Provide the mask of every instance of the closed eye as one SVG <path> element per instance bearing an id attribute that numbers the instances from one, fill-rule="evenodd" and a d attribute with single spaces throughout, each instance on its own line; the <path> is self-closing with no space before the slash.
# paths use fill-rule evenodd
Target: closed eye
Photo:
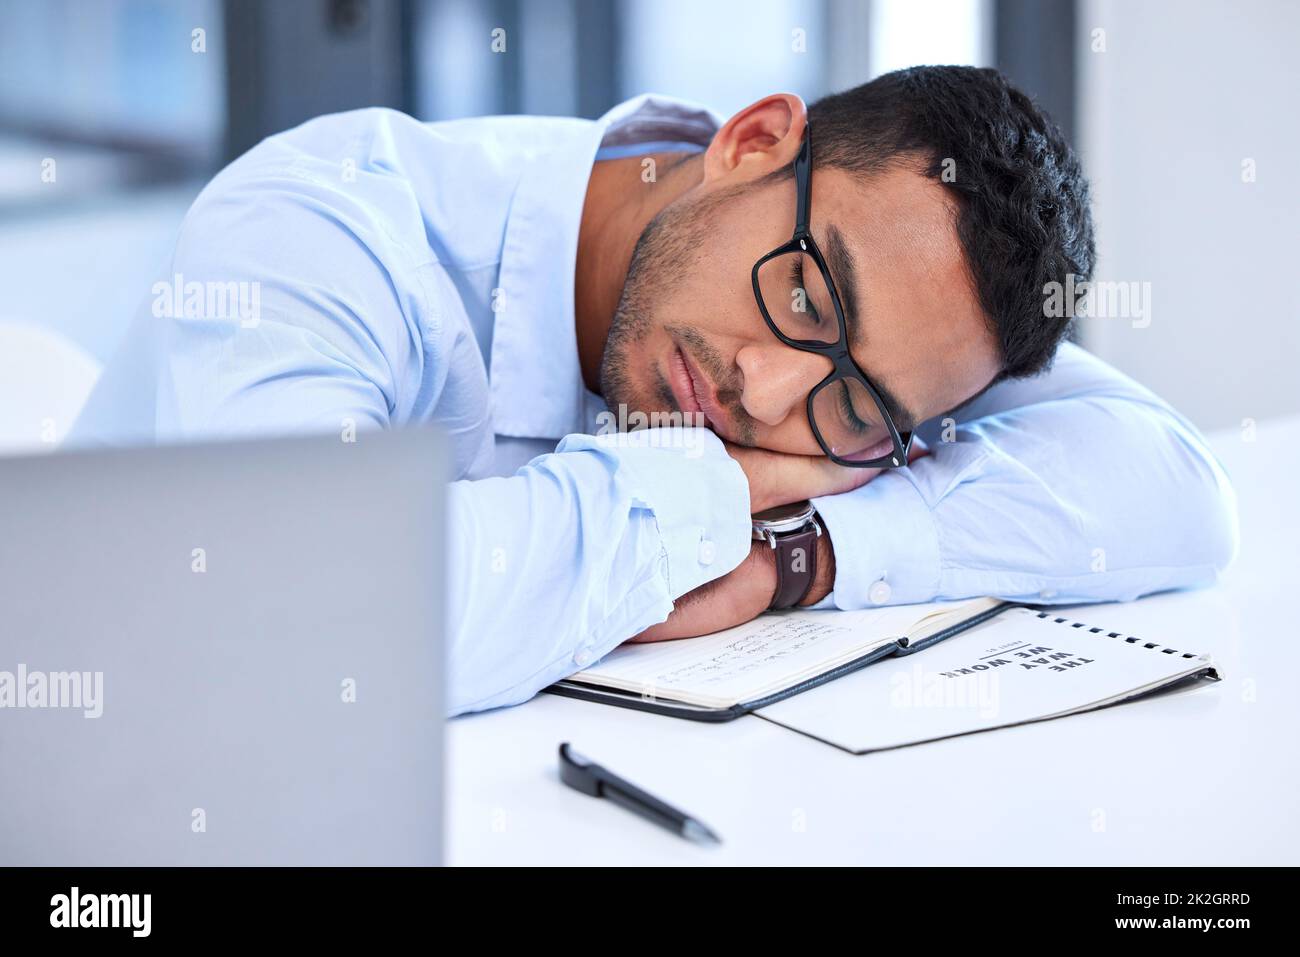
<path id="1" fill-rule="evenodd" d="M 849 389 L 845 380 L 839 381 L 840 390 L 839 403 L 846 423 L 855 434 L 862 435 L 869 431 L 872 424 L 861 419 L 856 412 L 851 401 Z"/>

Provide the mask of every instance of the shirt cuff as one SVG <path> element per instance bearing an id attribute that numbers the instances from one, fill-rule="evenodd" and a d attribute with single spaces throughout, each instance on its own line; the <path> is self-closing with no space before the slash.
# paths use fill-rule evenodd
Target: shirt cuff
<path id="1" fill-rule="evenodd" d="M 846 493 L 812 499 L 818 513 L 829 533 L 835 557 L 835 579 L 831 593 L 813 607 L 851 609 L 932 601 L 939 589 L 941 568 L 938 536 L 932 512 L 910 470 L 896 470 L 880 474 L 860 488 Z"/>
<path id="2" fill-rule="evenodd" d="M 660 428 L 595 435 L 577 434 L 566 436 L 557 447 L 556 452 L 587 450 L 616 458 L 618 480 L 630 491 L 632 507 L 651 511 L 661 542 L 660 566 L 670 598 L 675 599 L 737 567 L 750 554 L 751 534 L 748 481 L 739 464 L 728 454 L 721 440 L 711 430 L 694 428 Z"/>

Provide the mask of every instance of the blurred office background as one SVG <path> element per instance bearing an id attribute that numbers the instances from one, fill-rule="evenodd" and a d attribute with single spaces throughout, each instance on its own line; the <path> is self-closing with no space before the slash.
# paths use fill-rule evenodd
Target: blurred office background
<path id="1" fill-rule="evenodd" d="M 1300 83 L 1293 45 L 1300 32 L 1300 4 L 1281 0 L 712 0 L 81 0 L 6 0 L 0 7 L 0 280 L 0 408 L 2 434 L 6 388 L 56 387 L 50 376 L 67 376 L 75 394 L 111 354 L 136 308 L 167 271 L 170 248 L 185 210 L 208 176 L 261 138 L 321 113 L 372 105 L 396 106 L 428 121 L 497 111 L 596 116 L 626 97 L 649 90 L 705 102 L 724 115 L 773 90 L 793 90 L 809 100 L 900 66 L 937 62 L 997 65 L 1048 107 L 1080 148 L 1095 188 L 1101 279 L 1151 284 L 1149 323 L 1102 317 L 1081 322 L 1081 342 L 1164 395 L 1206 430 L 1300 412 L 1300 303 L 1291 287 L 1299 196 L 1288 167 L 1300 148 L 1292 101 Z M 29 347 L 68 361 L 42 366 L 20 352 Z"/>

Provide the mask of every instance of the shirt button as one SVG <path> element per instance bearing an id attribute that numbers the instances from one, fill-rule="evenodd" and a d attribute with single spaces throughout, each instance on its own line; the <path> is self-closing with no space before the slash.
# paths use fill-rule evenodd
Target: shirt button
<path id="1" fill-rule="evenodd" d="M 885 580 L 880 580 L 870 585 L 868 596 L 871 602 L 875 604 L 885 604 L 889 599 L 892 591 L 890 586 Z"/>
<path id="2" fill-rule="evenodd" d="M 590 662 L 592 657 L 588 649 L 580 649 L 574 656 L 574 662 L 579 668 L 586 667 Z"/>
<path id="3" fill-rule="evenodd" d="M 716 548 L 715 543 L 710 540 L 702 540 L 699 546 L 698 553 L 698 560 L 701 565 L 710 565 L 716 560 Z"/>
<path id="4" fill-rule="evenodd" d="M 1055 590 L 1049 589 L 1042 589 L 1039 594 L 1040 598 L 1045 600 L 1053 598 L 1056 596 Z"/>

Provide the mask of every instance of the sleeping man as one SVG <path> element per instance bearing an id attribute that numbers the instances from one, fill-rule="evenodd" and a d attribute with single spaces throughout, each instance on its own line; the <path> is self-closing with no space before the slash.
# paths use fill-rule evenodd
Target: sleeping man
<path id="1" fill-rule="evenodd" d="M 1235 499 L 1224 474 L 1193 427 L 1159 398 L 1066 340 L 1072 321 L 1059 292 L 1089 281 L 1095 257 L 1087 184 L 1075 155 L 1049 119 L 997 72 L 958 66 L 902 70 L 807 106 L 794 94 L 770 94 L 724 121 L 696 105 L 645 95 L 596 120 L 500 116 L 429 124 L 380 108 L 323 117 L 264 141 L 216 176 L 186 215 L 167 277 L 178 285 L 253 290 L 236 308 L 206 308 L 203 297 L 154 296 L 92 397 L 73 439 L 144 442 L 326 431 L 364 442 L 364 430 L 433 421 L 450 437 L 456 478 L 449 490 L 449 697 L 452 714 L 518 703 L 631 639 L 687 638 L 743 622 L 772 607 L 854 608 L 983 596 L 1050 602 L 1116 600 L 1213 582 L 1237 551 Z"/>

